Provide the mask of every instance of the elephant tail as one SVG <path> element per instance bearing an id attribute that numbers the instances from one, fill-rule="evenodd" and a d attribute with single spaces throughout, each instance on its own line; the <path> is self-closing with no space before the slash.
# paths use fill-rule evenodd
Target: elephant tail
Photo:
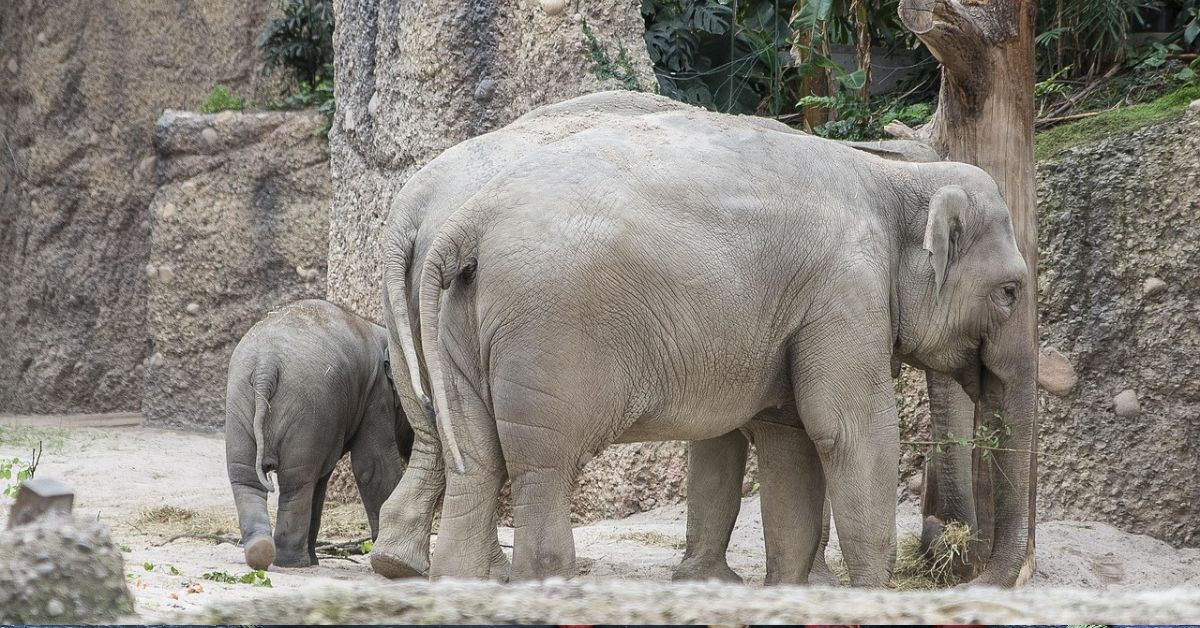
<path id="1" fill-rule="evenodd" d="M 421 367 L 415 346 L 413 320 L 410 316 L 408 295 L 410 294 L 408 276 L 415 252 L 416 228 L 409 223 L 389 230 L 392 241 L 385 249 L 383 264 L 383 284 L 382 289 L 383 305 L 390 341 L 401 349 L 413 392 L 422 404 L 427 414 L 432 418 L 434 411 L 430 398 L 425 394 L 421 376 Z"/>
<path id="2" fill-rule="evenodd" d="M 273 395 L 277 378 L 277 370 L 260 363 L 254 370 L 252 378 L 254 412 L 252 426 L 256 450 L 255 469 L 260 482 L 268 492 L 274 491 L 275 487 L 268 477 L 264 468 L 264 459 L 267 445 L 265 439 L 265 424 L 270 406 L 270 400 Z"/>
<path id="3" fill-rule="evenodd" d="M 434 399 L 435 415 L 439 432 L 458 472 L 465 472 L 464 461 L 453 430 L 449 415 L 440 356 L 440 321 L 443 293 L 457 279 L 470 281 L 478 262 L 474 255 L 478 242 L 478 233 L 463 219 L 465 211 L 461 209 L 443 226 L 425 259 L 420 288 L 420 321 L 422 349 Z"/>

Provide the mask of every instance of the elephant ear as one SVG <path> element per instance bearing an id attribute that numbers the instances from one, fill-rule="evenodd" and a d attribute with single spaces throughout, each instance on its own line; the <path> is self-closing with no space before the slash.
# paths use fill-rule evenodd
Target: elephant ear
<path id="1" fill-rule="evenodd" d="M 930 255 L 929 259 L 934 273 L 935 285 L 935 296 L 940 295 L 950 266 L 958 255 L 958 245 L 962 229 L 962 219 L 969 207 L 970 200 L 966 192 L 960 186 L 950 185 L 938 189 L 931 198 L 923 246 Z"/>

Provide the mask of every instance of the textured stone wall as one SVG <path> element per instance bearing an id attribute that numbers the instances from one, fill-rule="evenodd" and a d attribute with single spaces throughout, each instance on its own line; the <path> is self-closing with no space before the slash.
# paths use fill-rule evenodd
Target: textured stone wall
<path id="1" fill-rule="evenodd" d="M 1037 166 L 1041 242 L 1040 297 L 1041 342 L 1060 351 L 1073 366 L 1079 383 L 1064 397 L 1042 395 L 1040 509 L 1047 517 L 1100 519 L 1123 529 L 1190 546 L 1200 545 L 1200 192 L 1200 105 L 1182 118 L 1073 149 Z"/>
<path id="2" fill-rule="evenodd" d="M 149 280 L 147 313 L 151 352 L 145 368 L 142 414 L 152 423 L 217 428 L 223 425 L 228 361 L 242 335 L 270 311 L 294 300 L 324 296 L 330 186 L 324 115 L 315 112 L 223 113 L 212 115 L 166 111 L 158 121 L 155 132 L 159 186 L 149 207 L 151 225 L 151 257 L 140 273 Z"/>
<path id="3" fill-rule="evenodd" d="M 245 96 L 255 89 L 258 57 L 254 39 L 268 17 L 269 3 L 264 0 L 233 3 L 223 1 L 95 0 L 68 2 L 5 0 L 0 3 L 0 356 L 0 412 L 45 412 L 134 410 L 139 407 L 142 363 L 148 346 L 145 327 L 146 280 L 143 270 L 149 257 L 149 223 L 145 212 L 155 189 L 154 122 L 167 107 L 195 108 L 216 82 L 224 83 Z"/>

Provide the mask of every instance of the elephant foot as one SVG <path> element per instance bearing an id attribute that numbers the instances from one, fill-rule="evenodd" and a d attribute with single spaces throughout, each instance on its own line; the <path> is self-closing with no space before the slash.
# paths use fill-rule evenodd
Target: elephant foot
<path id="1" fill-rule="evenodd" d="M 731 569 L 723 557 L 711 559 L 686 558 L 677 566 L 672 575 L 672 581 L 699 581 L 716 580 L 741 584 L 743 580 L 735 571 Z"/>
<path id="2" fill-rule="evenodd" d="M 278 567 L 291 568 L 303 568 L 317 565 L 316 559 L 305 550 L 294 553 L 278 553 L 273 564 Z"/>
<path id="3" fill-rule="evenodd" d="M 400 552 L 390 551 L 375 545 L 370 554 L 370 563 L 374 572 L 386 578 L 392 579 L 427 578 L 429 568 L 427 559 L 415 560 L 413 556 L 405 556 Z"/>
<path id="4" fill-rule="evenodd" d="M 837 575 L 830 569 L 823 556 L 817 556 L 814 560 L 812 567 L 810 571 L 808 581 L 810 585 L 819 586 L 840 586 L 841 582 Z"/>
<path id="5" fill-rule="evenodd" d="M 244 551 L 246 564 L 253 569 L 264 570 L 268 568 L 274 561 L 276 556 L 276 551 L 274 541 L 269 537 L 258 536 L 252 539 L 244 545 Z"/>
<path id="6" fill-rule="evenodd" d="M 492 563 L 489 570 L 489 580 L 494 582 L 507 583 L 511 580 L 512 570 L 512 564 L 502 550 L 498 550 L 498 556 L 493 557 Z"/>

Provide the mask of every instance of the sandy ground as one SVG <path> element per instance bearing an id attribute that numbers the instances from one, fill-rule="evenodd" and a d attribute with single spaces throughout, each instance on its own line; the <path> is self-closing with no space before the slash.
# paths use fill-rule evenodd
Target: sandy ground
<path id="1" fill-rule="evenodd" d="M 37 476 L 61 479 L 76 491 L 76 512 L 108 523 L 126 558 L 126 570 L 139 614 L 148 617 L 164 617 L 241 600 L 246 601 L 328 585 L 380 582 L 363 560 L 325 559 L 317 568 L 269 570 L 272 588 L 216 582 L 200 578 L 205 572 L 223 571 L 236 576 L 247 572 L 239 546 L 189 538 L 163 543 L 177 533 L 202 530 L 236 538 L 235 513 L 224 467 L 224 446 L 220 435 L 138 428 L 0 428 L 0 457 L 29 457 L 30 447 L 41 441 L 44 450 Z M 1151 590 L 1200 587 L 1200 549 L 1178 549 L 1149 537 L 1125 533 L 1098 522 L 1049 521 L 1038 524 L 1037 573 L 1030 588 L 1079 587 L 1097 590 Z M 583 581 L 611 579 L 668 582 L 671 570 L 682 556 L 686 508 L 678 504 L 617 521 L 602 521 L 575 529 Z M 729 564 L 753 584 L 761 583 L 764 569 L 760 511 L 757 497 L 745 499 L 729 553 Z M 321 537 L 340 541 L 366 536 L 365 515 L 359 505 L 338 507 L 329 517 L 335 530 Z M 902 502 L 898 519 L 900 535 L 913 534 L 920 526 L 915 505 Z M 502 543 L 511 544 L 511 529 L 500 529 Z M 150 514 L 167 512 L 171 506 L 182 520 Z M 0 515 L 0 526 L 7 515 L 7 506 Z M 829 555 L 837 555 L 836 538 Z"/>

